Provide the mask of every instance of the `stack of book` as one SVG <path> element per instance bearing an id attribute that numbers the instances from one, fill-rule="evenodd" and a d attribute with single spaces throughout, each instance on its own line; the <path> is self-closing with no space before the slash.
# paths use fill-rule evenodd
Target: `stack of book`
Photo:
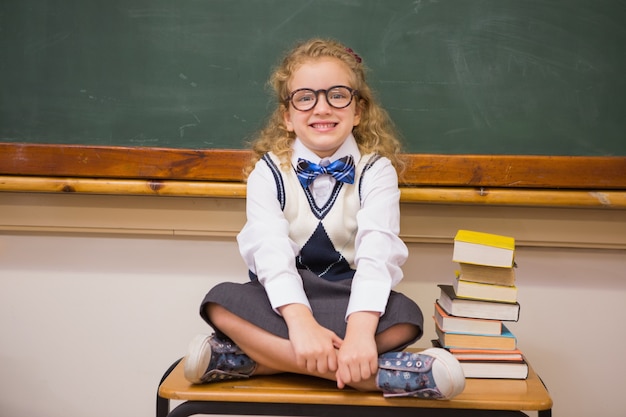
<path id="1" fill-rule="evenodd" d="M 522 354 L 517 345 L 517 340 L 504 323 L 519 320 L 520 306 L 517 300 L 517 288 L 515 284 L 515 238 L 486 233 L 463 230 L 459 230 L 454 241 L 453 261 L 459 263 L 460 269 L 452 285 L 440 285 L 440 296 L 435 305 L 434 317 L 438 339 L 433 341 L 434 345 L 448 349 L 460 362 L 467 378 L 491 378 L 524 379 L 528 377 L 528 367 Z"/>

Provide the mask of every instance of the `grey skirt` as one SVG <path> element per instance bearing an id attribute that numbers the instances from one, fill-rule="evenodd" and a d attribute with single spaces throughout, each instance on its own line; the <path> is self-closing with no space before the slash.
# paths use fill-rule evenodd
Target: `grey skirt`
<path id="1" fill-rule="evenodd" d="M 257 280 L 244 283 L 238 283 L 226 282 L 218 284 L 207 293 L 200 307 L 200 315 L 216 332 L 222 334 L 217 327 L 211 322 L 206 313 L 206 307 L 208 303 L 215 303 L 256 326 L 285 339 L 289 338 L 287 325 L 282 317 L 273 311 L 264 288 Z M 328 281 L 306 270 L 299 270 L 314 317 L 320 325 L 335 332 L 340 338 L 345 338 L 346 324 L 345 319 L 351 288 L 351 279 L 339 281 Z M 419 328 L 419 333 L 417 338 L 398 348 L 403 348 L 411 344 L 420 338 L 423 332 L 423 315 L 417 304 L 409 298 L 398 292 L 392 291 L 389 298 L 385 314 L 381 316 L 377 330 L 377 334 L 397 324 L 403 323 L 412 324 Z"/>

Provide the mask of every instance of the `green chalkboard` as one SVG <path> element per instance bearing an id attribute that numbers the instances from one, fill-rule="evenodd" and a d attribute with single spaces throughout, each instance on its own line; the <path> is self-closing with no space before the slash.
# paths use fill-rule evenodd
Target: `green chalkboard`
<path id="1" fill-rule="evenodd" d="M 205 149 L 237 149 L 245 147 L 274 105 L 264 82 L 283 51 L 297 40 L 317 36 L 338 38 L 362 55 L 370 70 L 371 84 L 397 124 L 410 153 L 556 155 L 626 155 L 626 3 L 622 0 L 408 0 L 397 1 L 327 0 L 1 0 L 0 11 L 0 142 L 19 142 Z"/>

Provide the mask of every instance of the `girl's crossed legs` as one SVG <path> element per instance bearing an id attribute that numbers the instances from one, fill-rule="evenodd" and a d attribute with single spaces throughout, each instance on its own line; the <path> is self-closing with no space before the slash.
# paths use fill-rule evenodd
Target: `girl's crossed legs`
<path id="1" fill-rule="evenodd" d="M 253 374 L 258 375 L 268 375 L 286 372 L 304 374 L 332 380 L 336 380 L 335 372 L 330 371 L 323 373 L 308 370 L 299 366 L 290 341 L 275 335 L 245 320 L 217 304 L 209 303 L 206 308 L 207 315 L 218 329 L 227 336 L 253 360 L 258 364 Z M 375 340 L 379 354 L 390 351 L 416 338 L 419 332 L 418 328 L 411 324 L 397 324 L 375 336 Z M 349 384 L 353 388 L 366 391 L 373 391 L 378 390 L 374 375 L 371 379 Z"/>

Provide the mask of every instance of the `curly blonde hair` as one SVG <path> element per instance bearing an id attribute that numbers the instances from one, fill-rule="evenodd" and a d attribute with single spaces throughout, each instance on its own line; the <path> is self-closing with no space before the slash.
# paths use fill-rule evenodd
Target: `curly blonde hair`
<path id="1" fill-rule="evenodd" d="M 394 126 L 387 112 L 375 101 L 373 93 L 366 81 L 366 69 L 360 57 L 350 49 L 334 40 L 316 38 L 298 44 L 286 54 L 269 79 L 268 84 L 273 88 L 278 105 L 257 137 L 251 144 L 253 155 L 249 165 L 244 171 L 246 178 L 256 163 L 265 153 L 271 151 L 281 159 L 284 170 L 290 166 L 292 144 L 295 139 L 295 133 L 288 131 L 284 121 L 284 115 L 288 110 L 289 102 L 285 100 L 289 94 L 288 83 L 296 70 L 306 62 L 320 58 L 331 57 L 341 60 L 352 72 L 352 87 L 359 91 L 357 104 L 361 111 L 360 123 L 353 128 L 353 134 L 362 154 L 375 153 L 389 158 L 400 174 L 405 166 L 400 156 L 401 144 Z"/>

